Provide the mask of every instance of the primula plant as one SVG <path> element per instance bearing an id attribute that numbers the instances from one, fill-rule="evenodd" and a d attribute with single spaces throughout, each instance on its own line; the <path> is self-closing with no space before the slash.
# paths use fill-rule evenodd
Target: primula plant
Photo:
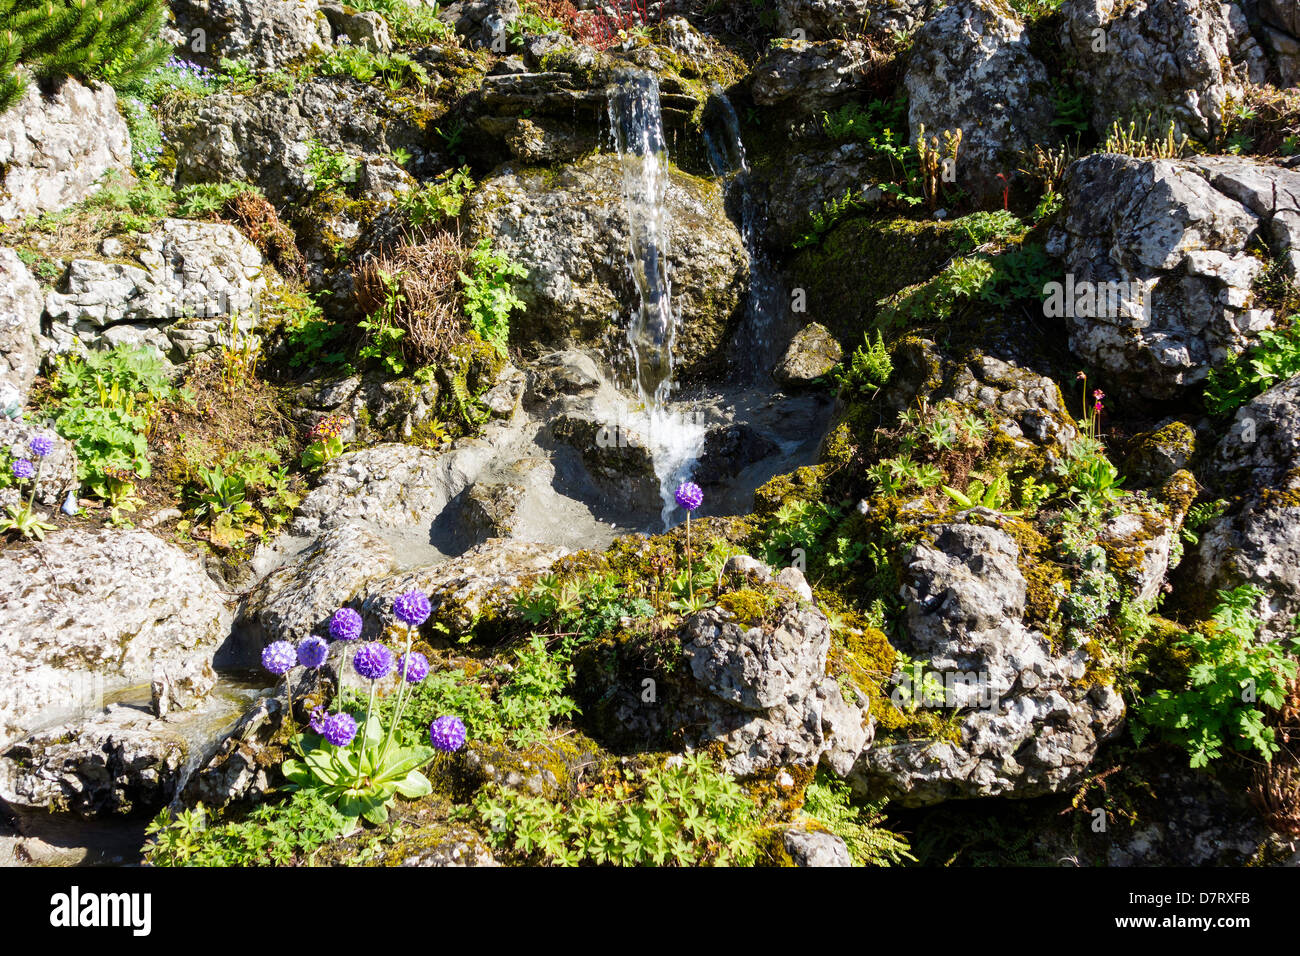
<path id="1" fill-rule="evenodd" d="M 380 641 L 364 643 L 352 654 L 352 669 L 369 684 L 369 698 L 362 721 L 340 709 L 329 715 L 319 708 L 312 715 L 310 732 L 296 735 L 290 744 L 300 757 L 284 761 L 282 769 L 293 790 L 315 791 L 325 797 L 348 822 L 344 832 L 354 830 L 362 819 L 378 825 L 388 820 L 388 806 L 398 796 L 412 800 L 429 794 L 433 787 L 421 771 L 438 753 L 458 750 L 465 742 L 465 727 L 456 716 L 440 716 L 429 728 L 431 746 L 404 746 L 394 737 L 415 686 L 429 675 L 429 664 L 425 656 L 411 649 L 417 629 L 432 613 L 428 596 L 415 589 L 398 597 L 393 604 L 394 615 L 405 636 L 405 648 L 400 657 Z M 359 639 L 362 631 L 361 617 L 354 609 L 342 608 L 331 618 L 330 635 L 345 644 Z M 296 662 L 310 669 L 322 667 L 328 658 L 328 645 L 320 637 L 309 637 L 297 647 Z M 293 648 L 285 642 L 269 646 L 262 662 L 271 673 L 287 673 L 294 663 Z M 396 671 L 400 680 L 386 729 L 375 704 L 377 688 Z"/>
<path id="2" fill-rule="evenodd" d="M 345 446 L 341 436 L 348 423 L 348 419 L 340 415 L 332 415 L 321 418 L 313 427 L 309 433 L 310 443 L 301 455 L 301 464 L 304 469 L 311 471 L 320 469 L 344 452 Z"/>
<path id="3" fill-rule="evenodd" d="M 9 517 L 0 520 L 0 533 L 16 532 L 24 538 L 43 539 L 46 532 L 55 529 L 53 525 L 40 519 L 33 511 L 44 459 L 53 452 L 53 442 L 48 435 L 38 434 L 29 441 L 29 451 L 36 460 L 35 466 L 30 459 L 18 458 L 11 463 L 12 476 L 21 481 L 30 481 L 30 493 L 25 504 L 10 505 L 8 509 Z"/>

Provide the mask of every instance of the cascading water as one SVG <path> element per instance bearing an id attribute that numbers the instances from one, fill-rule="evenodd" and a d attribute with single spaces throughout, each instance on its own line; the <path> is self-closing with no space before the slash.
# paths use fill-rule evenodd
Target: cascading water
<path id="1" fill-rule="evenodd" d="M 663 502 L 662 516 L 665 528 L 670 526 L 675 508 L 674 491 L 680 482 L 690 477 L 707 433 L 702 419 L 686 410 L 669 406 L 668 398 L 672 388 L 673 346 L 677 330 L 677 317 L 673 307 L 668 262 L 668 215 L 666 202 L 669 170 L 657 79 L 651 72 L 630 70 L 619 73 L 608 92 L 609 116 L 622 171 L 624 203 L 629 225 L 628 264 L 639 295 L 639 305 L 628 326 L 628 341 L 634 363 L 637 393 L 645 408 L 636 424 L 647 437 Z"/>
<path id="2" fill-rule="evenodd" d="M 729 180 L 728 192 L 737 198 L 742 240 L 749 258 L 750 277 L 745 320 L 739 329 L 732 347 L 732 364 L 753 380 L 769 372 L 777 357 L 773 351 L 780 336 L 776 334 L 779 321 L 777 305 L 784 298 L 762 239 L 767 221 L 762 206 L 753 195 L 750 182 L 750 171 L 734 107 L 721 88 L 715 85 L 706 109 L 706 128 L 704 136 L 710 163 L 716 176 Z"/>

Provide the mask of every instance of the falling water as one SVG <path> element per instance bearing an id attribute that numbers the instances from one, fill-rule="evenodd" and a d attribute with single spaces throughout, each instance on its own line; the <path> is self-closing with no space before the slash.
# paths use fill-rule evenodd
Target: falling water
<path id="1" fill-rule="evenodd" d="M 707 106 L 705 142 L 714 174 L 729 180 L 728 192 L 738 200 L 742 240 L 749 258 L 750 277 L 745 320 L 738 331 L 732 347 L 733 365 L 753 379 L 769 371 L 776 358 L 773 350 L 777 340 L 778 304 L 783 298 L 763 240 L 766 217 L 751 188 L 750 173 L 734 107 L 721 88 L 715 86 Z"/>
<path id="2" fill-rule="evenodd" d="M 628 338 L 635 364 L 639 396 L 649 404 L 663 405 L 671 388 L 672 350 L 676 329 L 667 264 L 668 220 L 665 202 L 668 178 L 668 168 L 657 78 L 649 72 L 622 71 L 609 91 L 609 115 L 623 174 L 623 198 L 629 221 L 629 265 L 639 296 L 639 308 L 629 325 Z"/>
<path id="3" fill-rule="evenodd" d="M 663 502 L 662 518 L 666 529 L 671 524 L 675 508 L 674 492 L 678 484 L 690 477 L 703 446 L 706 430 L 703 420 L 686 410 L 667 404 L 672 387 L 673 348 L 677 327 L 668 268 L 668 217 L 666 201 L 669 171 L 657 78 L 647 71 L 622 71 L 608 90 L 609 116 L 623 175 L 623 196 L 629 224 L 628 264 L 640 299 L 628 327 L 628 341 L 635 368 L 637 393 L 645 408 L 636 422 L 647 437 Z"/>

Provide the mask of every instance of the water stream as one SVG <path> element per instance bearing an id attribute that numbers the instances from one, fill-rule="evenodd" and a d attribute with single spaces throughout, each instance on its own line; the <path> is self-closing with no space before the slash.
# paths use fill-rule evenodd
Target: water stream
<path id="1" fill-rule="evenodd" d="M 622 172 L 623 197 L 629 223 L 628 265 L 639 296 L 638 306 L 628 325 L 628 342 L 635 369 L 637 395 L 643 407 L 633 413 L 635 427 L 647 438 L 660 488 L 663 526 L 670 527 L 677 508 L 673 495 L 679 483 L 689 478 L 703 448 L 707 427 L 703 419 L 684 404 L 670 405 L 668 400 L 672 389 L 673 349 L 679 319 L 674 310 L 668 260 L 669 219 L 666 198 L 670 174 L 657 77 L 648 71 L 622 71 L 608 90 L 608 112 Z"/>

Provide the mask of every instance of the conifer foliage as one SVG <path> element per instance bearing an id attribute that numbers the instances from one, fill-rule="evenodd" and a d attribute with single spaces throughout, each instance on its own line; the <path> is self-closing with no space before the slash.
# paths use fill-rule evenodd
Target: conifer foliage
<path id="1" fill-rule="evenodd" d="M 101 80 L 121 89 L 161 65 L 169 49 L 157 40 L 166 10 L 162 0 L 0 0 L 0 113 L 12 106 L 22 94 L 26 82 L 15 68 L 22 64 L 38 79 L 72 76 L 87 81 Z"/>

